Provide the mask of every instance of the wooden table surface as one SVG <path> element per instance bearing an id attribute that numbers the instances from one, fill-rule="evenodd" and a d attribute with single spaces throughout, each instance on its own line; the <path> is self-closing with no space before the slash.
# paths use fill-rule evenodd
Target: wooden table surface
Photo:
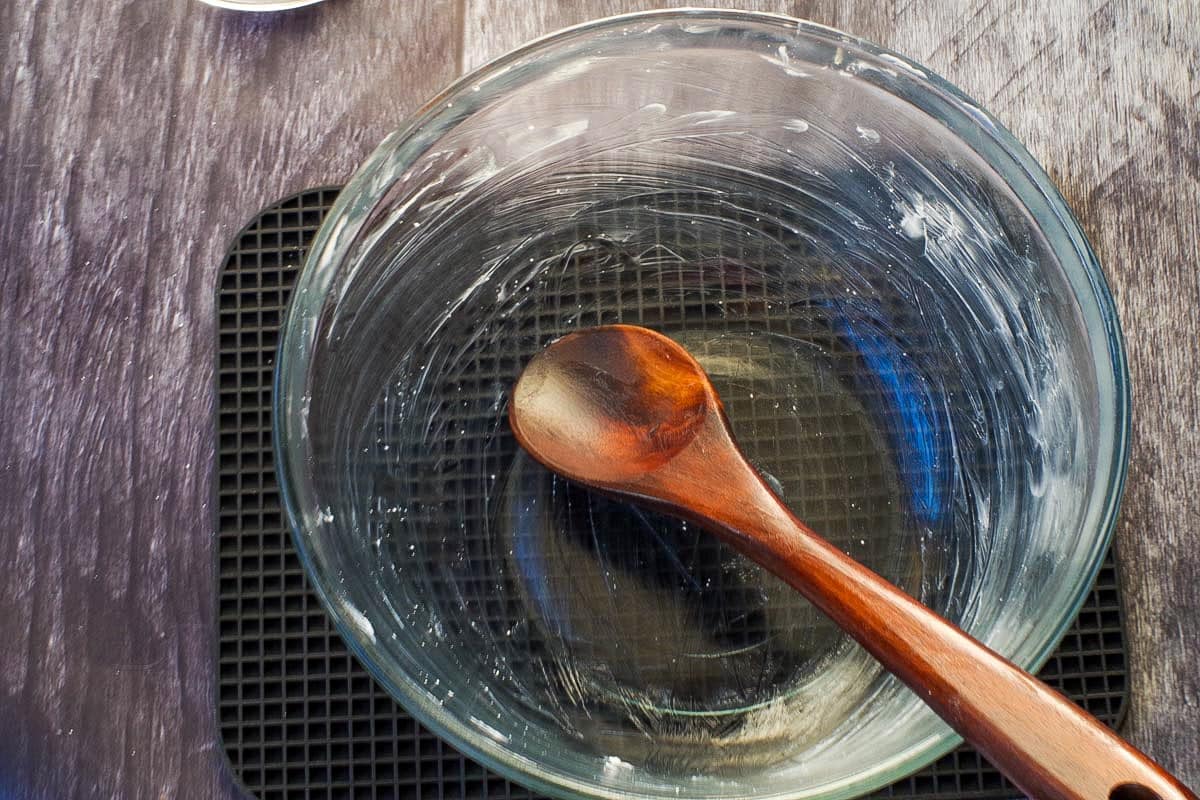
<path id="1" fill-rule="evenodd" d="M 7 0 L 0 13 L 0 799 L 233 797 L 238 794 L 220 753 L 214 716 L 214 525 L 212 512 L 214 285 L 224 250 L 239 227 L 265 205 L 303 187 L 341 182 L 381 138 L 456 75 L 539 34 L 593 17 L 675 3 L 623 0 L 336 0 L 295 12 L 253 16 L 209 8 L 193 0 Z M 1047 168 L 1083 222 L 1112 283 L 1127 337 L 1135 396 L 1132 464 L 1118 536 L 1130 636 L 1132 705 L 1126 735 L 1193 786 L 1200 785 L 1200 488 L 1200 94 L 1200 5 L 1194 0 L 799 0 L 741 0 L 733 5 L 802 16 L 861 35 L 926 63 L 995 113 Z"/>

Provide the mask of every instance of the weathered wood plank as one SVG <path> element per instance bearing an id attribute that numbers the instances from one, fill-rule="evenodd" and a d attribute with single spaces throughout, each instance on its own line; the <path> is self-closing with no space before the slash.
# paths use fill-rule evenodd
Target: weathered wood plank
<path id="1" fill-rule="evenodd" d="M 251 16 L 212 9 L 191 0 L 164 3 L 124 0 L 94 4 L 47 0 L 0 4 L 0 355 L 2 484 L 0 502 L 0 794 L 9 797 L 190 797 L 234 794 L 221 757 L 214 717 L 212 519 L 214 288 L 223 252 L 239 227 L 263 206 L 294 190 L 343 179 L 383 136 L 455 74 L 458 51 L 458 7 L 452 0 L 363 3 L 332 2 L 294 13 Z"/>

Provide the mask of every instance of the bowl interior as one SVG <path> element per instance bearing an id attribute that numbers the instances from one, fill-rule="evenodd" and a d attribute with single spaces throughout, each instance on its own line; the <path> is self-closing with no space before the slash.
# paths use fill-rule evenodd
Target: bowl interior
<path id="1" fill-rule="evenodd" d="M 838 545 L 1018 663 L 1033 667 L 1073 615 L 1106 546 L 1124 459 L 1124 369 L 1106 288 L 1069 212 L 1020 148 L 952 89 L 899 58 L 825 29 L 760 15 L 696 12 L 618 18 L 547 39 L 479 71 L 433 103 L 412 128 L 386 141 L 346 192 L 319 239 L 297 292 L 282 348 L 278 411 L 281 472 L 305 561 L 331 610 L 368 665 L 411 710 L 488 765 L 553 794 L 662 797 L 842 797 L 886 784 L 956 743 L 930 711 L 786 586 L 692 526 L 602 498 L 555 478 L 520 452 L 506 426 L 507 394 L 525 362 L 550 340 L 581 326 L 618 322 L 651 326 L 685 343 L 712 375 L 743 448 L 798 515 Z"/>

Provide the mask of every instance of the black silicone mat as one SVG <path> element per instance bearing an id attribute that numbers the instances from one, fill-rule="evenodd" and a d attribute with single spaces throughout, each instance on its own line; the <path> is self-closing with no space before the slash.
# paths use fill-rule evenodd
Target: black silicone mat
<path id="1" fill-rule="evenodd" d="M 264 800 L 290 798 L 402 798 L 416 800 L 532 798 L 536 795 L 495 775 L 455 751 L 405 713 L 350 655 L 306 582 L 282 514 L 271 445 L 272 377 L 279 326 L 306 249 L 339 190 L 328 188 L 304 192 L 265 211 L 237 237 L 222 268 L 218 293 L 218 570 L 218 718 L 225 749 L 236 776 L 250 793 Z M 1115 563 L 1110 553 L 1081 614 L 1040 675 L 1104 721 L 1117 726 L 1123 716 L 1126 699 L 1126 659 Z M 893 798 L 1011 798 L 1019 794 L 975 752 L 965 747 L 876 795 Z"/>

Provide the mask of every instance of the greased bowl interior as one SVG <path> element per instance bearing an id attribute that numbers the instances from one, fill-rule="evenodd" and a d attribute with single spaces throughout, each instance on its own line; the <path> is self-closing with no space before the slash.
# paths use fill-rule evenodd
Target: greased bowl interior
<path id="1" fill-rule="evenodd" d="M 1126 467 L 1128 385 L 1117 319 L 1100 269 L 1068 207 L 1030 155 L 991 117 L 946 82 L 906 59 L 836 31 L 783 17 L 720 11 L 674 11 L 605 19 L 538 40 L 460 80 L 382 144 L 343 192 L 319 234 L 295 290 L 280 349 L 275 410 L 277 457 L 286 504 L 311 581 L 360 660 L 422 722 L 491 769 L 554 797 L 841 798 L 869 792 L 919 768 L 959 743 L 957 737 L 920 702 L 787 587 L 692 526 L 590 494 L 545 472 L 518 449 L 506 424 L 508 393 L 523 364 L 551 339 L 582 326 L 612 322 L 644 324 L 675 338 L 695 354 L 717 385 L 742 448 L 790 506 L 823 535 L 1023 667 L 1038 668 L 1078 610 L 1108 545 Z"/>

